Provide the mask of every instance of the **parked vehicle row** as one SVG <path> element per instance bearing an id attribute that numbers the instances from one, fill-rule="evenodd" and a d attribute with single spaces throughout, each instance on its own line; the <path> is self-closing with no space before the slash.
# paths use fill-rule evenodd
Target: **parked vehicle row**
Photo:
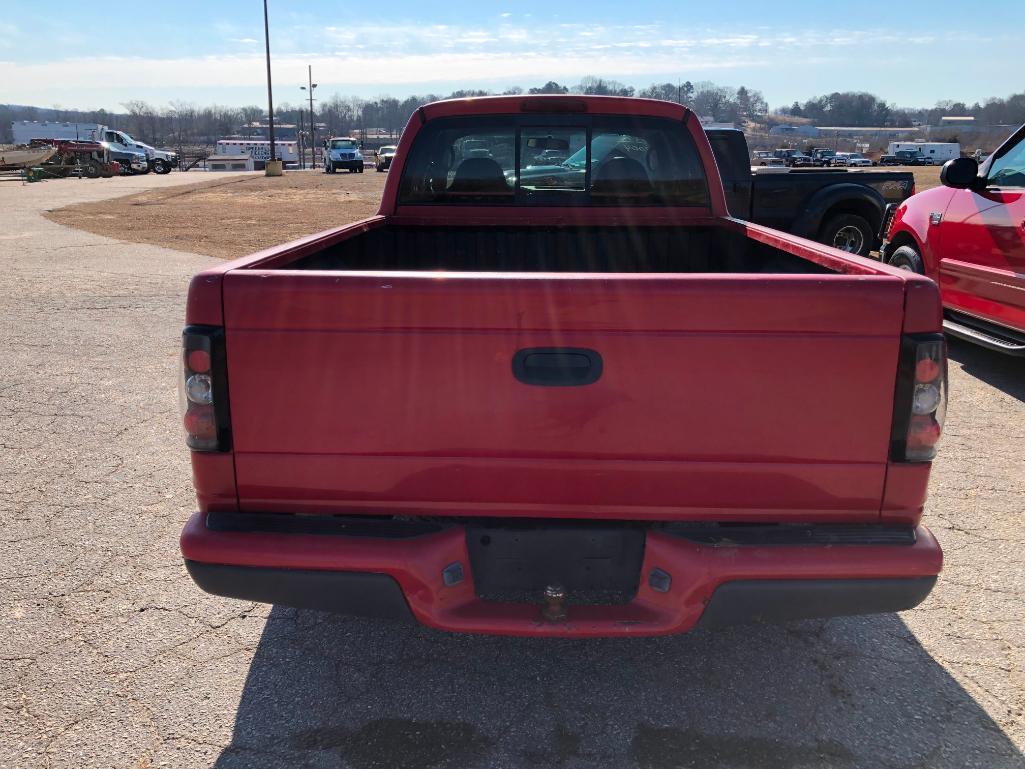
<path id="1" fill-rule="evenodd" d="M 166 174 L 179 165 L 178 154 L 172 151 L 157 149 L 132 137 L 126 133 L 101 124 L 89 123 L 34 121 L 16 121 L 11 124 L 14 142 L 27 144 L 45 140 L 102 142 L 113 160 L 117 160 L 125 173 L 148 173 L 152 171 L 159 174 Z"/>
<path id="2" fill-rule="evenodd" d="M 859 152 L 843 152 L 827 148 L 813 148 L 808 156 L 795 149 L 780 149 L 773 151 L 757 150 L 753 156 L 753 165 L 770 165 L 769 158 L 782 158 L 787 166 L 798 167 L 809 165 L 820 167 L 861 167 L 879 165 L 889 166 L 896 165 L 940 165 L 950 159 L 960 157 L 960 144 L 952 142 L 891 142 L 887 151 L 876 162 Z"/>

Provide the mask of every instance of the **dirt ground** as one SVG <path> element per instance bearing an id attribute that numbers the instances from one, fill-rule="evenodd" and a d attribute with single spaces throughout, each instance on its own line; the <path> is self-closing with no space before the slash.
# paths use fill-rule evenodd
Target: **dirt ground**
<path id="1" fill-rule="evenodd" d="M 228 178 L 218 177 L 192 185 L 170 189 L 162 188 L 104 201 L 81 203 L 50 211 L 45 215 L 52 221 L 118 240 L 173 247 L 178 250 L 224 258 L 235 258 L 374 214 L 378 208 L 387 174 L 369 171 L 365 173 L 327 175 L 320 172 L 288 172 L 281 178 L 267 178 L 261 172 Z M 939 185 L 939 167 L 892 168 L 913 172 L 918 192 Z M 196 226 L 213 222 L 217 226 Z"/>
<path id="2" fill-rule="evenodd" d="M 96 202 L 79 203 L 47 212 L 46 216 L 53 221 L 92 233 L 124 241 L 171 247 L 177 250 L 225 258 L 235 258 L 307 235 L 344 224 L 376 213 L 387 174 L 368 169 L 366 173 L 328 175 L 318 171 L 288 172 L 278 179 L 255 173 L 227 178 L 217 175 L 193 185 L 155 189 L 120 198 Z M 204 177 L 199 171 L 188 176 Z"/>

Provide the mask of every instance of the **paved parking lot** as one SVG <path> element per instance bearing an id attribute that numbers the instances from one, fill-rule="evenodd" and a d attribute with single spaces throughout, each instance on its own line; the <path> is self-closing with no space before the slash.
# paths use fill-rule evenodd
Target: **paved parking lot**
<path id="1" fill-rule="evenodd" d="M 947 567 L 928 603 L 910 613 L 634 641 L 547 641 L 470 637 L 211 598 L 195 590 L 180 563 L 176 538 L 193 505 L 187 457 L 178 432 L 175 373 L 187 278 L 214 259 L 153 246 L 122 243 L 49 223 L 39 212 L 68 203 L 193 181 L 192 175 L 0 185 L 0 343 L 3 377 L 0 381 L 1 659 L 0 767 L 349 767 L 356 769 L 508 767 L 700 767 L 984 767 L 1025 767 L 1025 526 L 1025 364 L 954 342 L 948 429 L 935 469 L 928 518 L 946 550 Z"/>

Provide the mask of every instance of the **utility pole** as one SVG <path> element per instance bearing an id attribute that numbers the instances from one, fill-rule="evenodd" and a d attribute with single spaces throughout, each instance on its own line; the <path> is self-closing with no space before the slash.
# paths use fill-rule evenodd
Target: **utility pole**
<path id="1" fill-rule="evenodd" d="M 304 170 L 306 166 L 305 159 L 305 154 L 304 137 L 305 133 L 304 120 L 304 116 L 301 108 L 299 111 L 299 129 L 297 139 L 298 140 L 299 152 L 300 168 Z"/>
<path id="2" fill-rule="evenodd" d="M 317 85 L 312 82 L 312 65 L 308 65 L 309 100 L 310 122 L 310 140 L 312 160 L 311 161 L 311 170 L 316 168 L 315 160 L 316 146 L 315 121 L 313 106 L 314 99 L 313 92 Z M 300 90 L 307 90 L 307 86 L 300 86 Z"/>
<path id="3" fill-rule="evenodd" d="M 276 161 L 274 133 L 274 120 L 272 90 L 271 65 L 270 57 L 269 28 L 267 0 L 263 0 L 265 28 L 266 61 L 267 77 L 268 99 L 268 131 L 270 147 L 270 162 Z"/>

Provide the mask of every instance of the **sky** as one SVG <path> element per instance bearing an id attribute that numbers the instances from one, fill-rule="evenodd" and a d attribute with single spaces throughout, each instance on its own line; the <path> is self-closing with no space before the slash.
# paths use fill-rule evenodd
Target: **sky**
<path id="1" fill-rule="evenodd" d="M 298 102 L 311 64 L 318 95 L 398 96 L 477 88 L 499 91 L 512 85 L 535 86 L 552 79 L 570 86 L 586 75 L 612 78 L 640 88 L 653 82 L 702 81 L 759 89 L 773 107 L 838 90 L 867 90 L 901 107 L 931 106 L 941 99 L 970 102 L 1025 89 L 1024 0 L 995 0 L 977 7 L 943 0 L 861 0 L 857 2 L 712 0 L 554 1 L 447 0 L 442 3 L 401 0 L 355 6 L 326 0 L 269 0 L 274 103 Z M 159 108 L 175 101 L 223 105 L 267 104 L 261 0 L 177 0 L 173 3 L 138 2 L 119 5 L 116 11 L 79 0 L 3 0 L 0 4 L 0 102 L 79 109 L 120 110 L 123 103 L 139 98 Z"/>

